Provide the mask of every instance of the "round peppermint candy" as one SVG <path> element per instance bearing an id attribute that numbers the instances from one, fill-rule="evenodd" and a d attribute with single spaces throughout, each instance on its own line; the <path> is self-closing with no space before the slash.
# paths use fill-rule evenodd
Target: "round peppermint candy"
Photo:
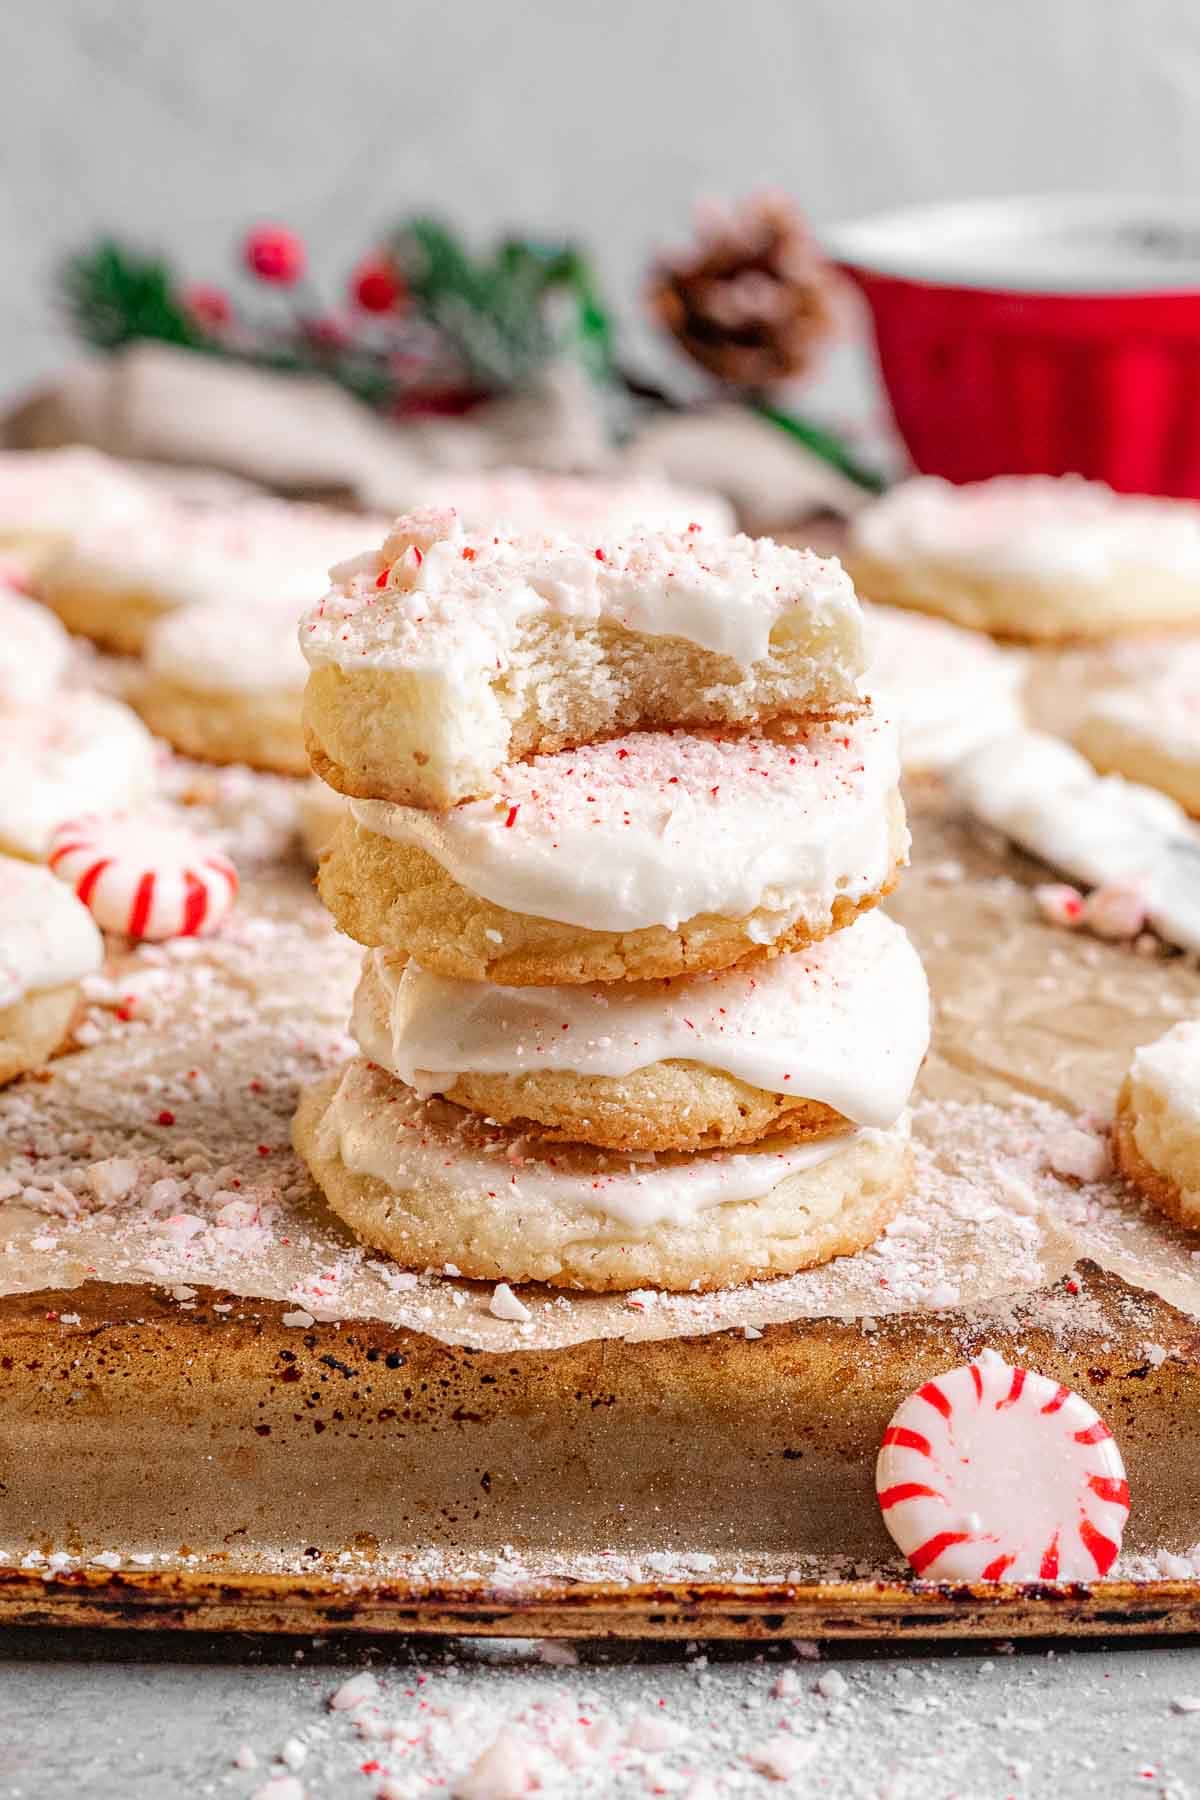
<path id="1" fill-rule="evenodd" d="M 93 815 L 66 822 L 54 833 L 47 861 L 54 873 L 70 885 L 103 929 L 137 938 L 158 940 L 211 933 L 221 923 L 237 895 L 238 879 L 233 865 L 222 852 L 191 832 L 165 821 L 130 815 Z"/>
<path id="2" fill-rule="evenodd" d="M 1091 1405 L 1074 1391 L 1030 1370 L 1009 1365 L 996 1352 L 985 1350 L 972 1362 L 931 1379 L 901 1404 L 884 1434 L 876 1470 L 877 1493 L 887 1529 L 919 1577 L 948 1582 L 1090 1581 L 1107 1574 L 1118 1554 L 1131 1500 L 1122 1459 L 1110 1429 Z"/>

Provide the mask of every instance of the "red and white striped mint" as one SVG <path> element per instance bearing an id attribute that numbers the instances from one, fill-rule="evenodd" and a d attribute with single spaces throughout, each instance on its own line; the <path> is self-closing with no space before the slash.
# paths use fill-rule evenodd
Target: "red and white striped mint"
<path id="1" fill-rule="evenodd" d="M 162 939 L 208 934 L 216 929 L 230 909 L 238 889 L 238 876 L 229 858 L 202 838 L 169 822 L 141 815 L 89 815 L 63 824 L 54 832 L 47 860 L 55 875 L 69 884 L 103 929 L 142 939 Z"/>
<path id="2" fill-rule="evenodd" d="M 985 1350 L 972 1362 L 931 1379 L 901 1404 L 884 1434 L 876 1470 L 877 1492 L 886 1527 L 918 1576 L 939 1581 L 1090 1581 L 1107 1574 L 1118 1554 L 1131 1502 L 1122 1459 L 1110 1429 L 1084 1397 L 1040 1374 L 1007 1364 L 995 1351 Z"/>

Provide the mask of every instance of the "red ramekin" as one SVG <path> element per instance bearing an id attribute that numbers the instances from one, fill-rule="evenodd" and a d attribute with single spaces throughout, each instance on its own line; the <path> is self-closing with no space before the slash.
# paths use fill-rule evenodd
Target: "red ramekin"
<path id="1" fill-rule="evenodd" d="M 871 308 L 882 375 L 900 433 L 918 469 L 963 483 L 1002 473 L 1082 473 L 1123 491 L 1200 498 L 1200 207 L 1160 199 L 1058 197 L 977 202 L 895 212 L 823 232 L 826 250 L 860 287 Z"/>

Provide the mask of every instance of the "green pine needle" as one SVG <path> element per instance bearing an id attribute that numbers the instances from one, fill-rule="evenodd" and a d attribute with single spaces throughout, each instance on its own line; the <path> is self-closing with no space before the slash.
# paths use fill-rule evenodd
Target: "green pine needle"
<path id="1" fill-rule="evenodd" d="M 168 265 L 161 259 L 140 254 L 109 238 L 68 259 L 61 274 L 61 292 L 75 328 L 84 340 L 109 351 L 136 339 L 151 338 L 191 348 L 205 348 L 206 337 L 176 298 Z"/>

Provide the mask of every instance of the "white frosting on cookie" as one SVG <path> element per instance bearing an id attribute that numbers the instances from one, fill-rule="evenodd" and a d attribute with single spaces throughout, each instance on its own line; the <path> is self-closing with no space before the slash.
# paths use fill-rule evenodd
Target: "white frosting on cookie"
<path id="1" fill-rule="evenodd" d="M 738 919 L 761 908 L 775 915 L 768 942 L 800 918 L 825 918 L 838 895 L 854 900 L 879 889 L 891 871 L 888 802 L 900 776 L 895 727 L 869 713 L 849 722 L 811 726 L 788 741 L 649 731 L 512 765 L 503 771 L 498 795 L 436 812 L 371 801 L 352 801 L 352 816 L 373 832 L 422 848 L 464 888 L 508 910 L 597 930 L 620 931 L 662 925 L 670 929 L 703 913 Z"/>
<path id="2" fill-rule="evenodd" d="M 223 506 L 192 505 L 158 494 L 132 530 L 125 522 L 102 522 L 76 535 L 70 552 L 55 567 L 56 578 L 117 597 L 134 590 L 152 594 L 164 609 L 194 604 L 233 603 L 250 607 L 266 600 L 293 604 L 296 614 L 325 590 L 330 566 L 370 544 L 381 528 L 375 519 L 260 498 Z"/>
<path id="3" fill-rule="evenodd" d="M 516 1074 L 555 1070 L 587 1077 L 618 1077 L 675 1058 L 721 1070 L 761 1090 L 824 1102 L 855 1123 L 883 1128 L 894 1123 L 906 1106 L 929 1041 L 929 993 L 920 960 L 901 927 L 877 911 L 810 948 L 744 969 L 671 981 L 515 989 L 443 977 L 377 951 L 368 953 L 355 1002 L 352 1028 L 363 1053 L 424 1095 L 445 1091 L 461 1073 Z"/>
<path id="4" fill-rule="evenodd" d="M 733 511 L 726 500 L 711 491 L 692 490 L 649 479 L 618 479 L 557 474 L 516 467 L 487 470 L 441 471 L 408 484 L 406 511 L 413 512 L 427 508 L 454 509 L 469 533 L 499 526 L 511 531 L 565 531 L 618 537 L 637 528 L 681 532 L 696 522 L 705 533 L 725 535 L 737 529 Z"/>
<path id="5" fill-rule="evenodd" d="M 8 1008 L 32 993 L 64 986 L 100 969 L 104 953 L 102 938 L 86 908 L 45 867 L 0 855 L 0 1008 Z"/>
<path id="6" fill-rule="evenodd" d="M 1177 1121 L 1200 1132 L 1200 1020 L 1187 1020 L 1177 1024 L 1156 1040 L 1137 1049 L 1132 1059 L 1131 1074 L 1135 1087 L 1148 1088 L 1162 1098 Z"/>
<path id="7" fill-rule="evenodd" d="M 70 639 L 57 618 L 43 606 L 6 584 L 0 573 L 0 707 L 44 704 L 60 684 L 70 659 Z"/>
<path id="8" fill-rule="evenodd" d="M 615 1220 L 639 1233 L 659 1225 L 685 1223 L 710 1207 L 759 1199 L 787 1179 L 843 1153 L 861 1136 L 857 1130 L 807 1143 L 778 1142 L 743 1152 L 708 1151 L 689 1155 L 604 1153 L 582 1146 L 551 1146 L 515 1137 L 443 1102 L 424 1102 L 411 1090 L 369 1062 L 353 1061 L 347 1068 L 319 1128 L 322 1154 L 338 1157 L 352 1173 L 374 1177 L 399 1194 L 431 1184 L 478 1188 L 486 1195 L 501 1189 L 528 1206 L 573 1205 Z"/>
<path id="9" fill-rule="evenodd" d="M 542 534 L 465 533 L 455 513 L 429 511 L 399 519 L 381 552 L 334 571 L 334 588 L 302 621 L 300 642 L 310 665 L 424 671 L 466 678 L 507 665 L 523 629 L 540 619 L 566 619 L 582 629 L 608 623 L 633 634 L 682 638 L 748 669 L 794 637 L 817 633 L 828 646 L 827 690 L 848 699 L 864 666 L 859 608 L 851 582 L 837 561 L 744 536 L 711 537 L 698 530 L 634 534 L 622 539 Z"/>
<path id="10" fill-rule="evenodd" d="M 1097 726 L 1110 728 L 1123 739 L 1139 741 L 1178 761 L 1196 760 L 1200 765 L 1200 662 L 1192 645 L 1190 654 L 1177 665 L 1167 664 L 1139 682 L 1109 688 L 1094 695 L 1083 710 L 1077 729 L 1082 734 Z"/>
<path id="11" fill-rule="evenodd" d="M 191 604 L 167 615 L 152 627 L 143 653 L 147 674 L 189 689 L 214 694 L 270 692 L 295 693 L 298 707 L 308 673 L 296 639 L 297 606 L 289 602 L 261 598 L 249 605 Z"/>
<path id="12" fill-rule="evenodd" d="M 1085 758 L 1061 740 L 1029 730 L 997 740 L 970 755 L 954 772 L 953 786 L 960 801 L 985 822 L 1009 836 L 1028 851 L 1090 887 L 1124 880 L 1143 884 L 1149 919 L 1165 938 L 1181 947 L 1200 950 L 1200 830 L 1173 800 L 1156 791 L 1114 775 L 1099 777 Z"/>
<path id="13" fill-rule="evenodd" d="M 908 771 L 941 771 L 977 745 L 1019 728 L 1024 722 L 1020 694 L 1028 664 L 1019 653 L 999 649 L 987 637 L 939 619 L 899 609 L 864 604 L 869 665 L 861 686 L 899 725 L 902 766 Z"/>
<path id="14" fill-rule="evenodd" d="M 148 486 L 124 466 L 95 451 L 80 446 L 50 451 L 0 451 L 0 534 L 30 532 L 68 535 L 93 522 L 130 520 L 139 516 L 149 503 Z"/>
<path id="15" fill-rule="evenodd" d="M 0 846 L 36 860 L 44 856 L 56 826 L 82 813 L 119 811 L 139 805 L 154 789 L 156 755 L 153 740 L 140 721 L 124 704 L 98 694 L 70 691 L 51 703 L 0 711 Z"/>
<path id="16" fill-rule="evenodd" d="M 854 548 L 887 563 L 931 562 L 988 576 L 1102 583 L 1143 566 L 1200 579 L 1200 505 L 1184 501 L 1118 494 L 1105 485 L 1076 477 L 1004 476 L 961 487 L 931 476 L 905 481 L 856 516 L 851 527 Z"/>

